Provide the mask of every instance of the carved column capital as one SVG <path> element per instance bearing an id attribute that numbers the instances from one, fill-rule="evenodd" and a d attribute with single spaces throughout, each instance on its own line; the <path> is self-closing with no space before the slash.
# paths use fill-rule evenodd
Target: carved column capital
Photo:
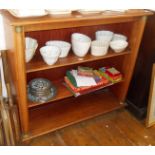
<path id="1" fill-rule="evenodd" d="M 16 25 L 15 30 L 17 33 L 21 33 L 23 31 L 23 27 L 21 26 L 17 26 Z"/>

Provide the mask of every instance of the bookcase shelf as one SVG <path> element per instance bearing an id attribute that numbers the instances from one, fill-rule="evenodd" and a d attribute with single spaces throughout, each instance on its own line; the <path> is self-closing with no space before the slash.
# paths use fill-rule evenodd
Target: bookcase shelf
<path id="1" fill-rule="evenodd" d="M 74 96 L 73 95 L 68 89 L 67 90 L 64 84 L 63 86 L 63 80 L 59 80 L 57 81 L 53 81 L 52 83 L 57 89 L 56 96 L 50 100 L 44 103 L 39 103 L 28 101 L 28 107 L 31 108 L 37 106 L 38 106 L 49 103 L 56 101 L 57 101 L 70 97 Z"/>
<path id="2" fill-rule="evenodd" d="M 42 107 L 35 109 L 30 109 L 30 136 L 23 140 L 27 140 L 50 132 L 72 124 L 77 123 L 83 120 L 89 119 L 102 114 L 118 109 L 124 107 L 113 93 L 109 91 L 104 92 L 100 91 L 102 92 L 97 92 L 94 94 L 92 94 L 81 96 L 77 98 L 73 98 L 70 100 L 66 100 L 59 102 L 54 103 L 47 106 Z M 96 102 L 97 99 L 100 102 Z"/>
<path id="3" fill-rule="evenodd" d="M 67 98 L 72 97 L 74 96 L 72 92 L 68 90 L 66 86 L 64 84 L 64 80 L 57 80 L 59 81 L 54 81 L 52 82 L 55 87 L 57 88 L 57 92 L 55 97 L 54 97 L 50 100 L 46 102 L 40 103 L 28 101 L 28 107 L 31 108 L 38 106 L 42 106 L 42 105 L 50 103 L 50 104 L 56 101 L 62 100 Z M 95 93 L 93 92 L 98 91 L 109 87 L 120 83 L 121 82 L 125 81 L 123 80 L 120 81 L 116 83 L 112 83 L 108 85 L 107 83 L 107 85 L 98 87 L 96 90 L 93 90 L 93 89 L 89 92 L 85 94 L 80 95 L 77 97 L 84 95 L 86 95 L 90 93 Z"/>
<path id="4" fill-rule="evenodd" d="M 103 60 L 109 58 L 130 54 L 130 50 L 126 50 L 126 51 L 119 53 L 114 53 L 113 51 L 109 51 L 107 55 L 103 56 L 95 57 L 97 56 L 92 56 L 91 54 L 87 54 L 84 58 L 80 58 L 76 56 L 71 52 L 71 54 L 65 58 L 59 58 L 59 60 L 53 65 L 47 65 L 43 60 L 40 55 L 37 57 L 36 57 L 30 62 L 26 64 L 26 72 L 29 73 L 43 70 L 55 68 L 62 67 L 63 65 L 63 67 L 71 65 L 80 64 L 85 62 L 89 62 L 97 60 Z"/>

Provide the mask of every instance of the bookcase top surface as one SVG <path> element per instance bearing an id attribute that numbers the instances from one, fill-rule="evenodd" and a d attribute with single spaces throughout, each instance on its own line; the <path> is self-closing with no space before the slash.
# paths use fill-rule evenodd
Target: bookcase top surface
<path id="1" fill-rule="evenodd" d="M 111 20 L 116 19 L 127 18 L 131 18 L 145 16 L 152 15 L 153 13 L 154 12 L 144 10 L 140 9 L 142 10 L 130 11 L 131 10 L 121 13 L 106 13 L 96 14 L 86 15 L 82 15 L 79 13 L 75 11 L 70 15 L 67 16 L 63 15 L 54 16 L 50 15 L 46 15 L 41 17 L 36 17 L 22 18 L 18 18 L 10 14 L 7 10 L 3 9 L 1 9 L 0 12 L 3 16 L 3 17 L 7 19 L 12 26 L 26 26 L 34 24 L 52 23 L 62 22 L 65 21 L 63 22 L 69 21 L 67 22 L 72 22 L 76 21 L 76 22 L 93 20 L 111 19 Z"/>

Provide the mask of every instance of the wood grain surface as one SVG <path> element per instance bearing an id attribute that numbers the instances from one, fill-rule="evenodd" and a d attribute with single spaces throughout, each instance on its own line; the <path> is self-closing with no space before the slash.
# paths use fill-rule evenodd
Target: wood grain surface
<path id="1" fill-rule="evenodd" d="M 155 126 L 153 126 L 149 128 L 145 128 L 145 123 L 138 120 L 132 116 L 129 112 L 124 109 L 120 110 L 118 110 L 98 117 L 73 125 L 67 127 L 48 134 L 35 138 L 26 143 L 22 143 L 18 145 L 40 146 L 147 146 L 151 145 L 154 146 L 155 144 Z"/>

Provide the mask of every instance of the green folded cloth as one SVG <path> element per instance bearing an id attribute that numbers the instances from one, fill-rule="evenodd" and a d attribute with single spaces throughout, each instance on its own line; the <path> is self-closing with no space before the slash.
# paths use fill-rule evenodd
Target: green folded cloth
<path id="1" fill-rule="evenodd" d="M 75 87 L 77 87 L 77 83 L 76 80 L 70 71 L 68 71 L 67 70 L 66 75 L 70 81 L 73 85 Z"/>

